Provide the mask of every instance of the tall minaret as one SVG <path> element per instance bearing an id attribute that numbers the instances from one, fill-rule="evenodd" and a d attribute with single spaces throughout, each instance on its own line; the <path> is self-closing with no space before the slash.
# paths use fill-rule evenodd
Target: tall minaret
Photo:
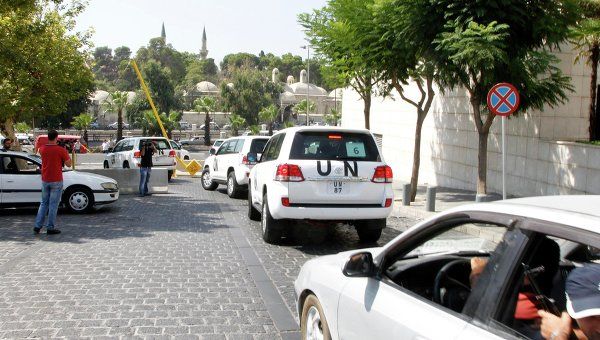
<path id="1" fill-rule="evenodd" d="M 166 34 L 164 22 L 162 24 L 161 37 L 166 43 Z"/>
<path id="2" fill-rule="evenodd" d="M 200 51 L 200 56 L 202 60 L 204 60 L 206 59 L 208 54 L 207 45 L 207 39 L 206 34 L 205 27 L 203 28 L 202 43 L 202 47 Z"/>

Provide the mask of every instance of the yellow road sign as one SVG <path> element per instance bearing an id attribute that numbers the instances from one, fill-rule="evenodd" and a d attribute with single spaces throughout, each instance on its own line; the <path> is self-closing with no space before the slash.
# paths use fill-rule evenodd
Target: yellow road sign
<path id="1" fill-rule="evenodd" d="M 192 160 L 187 164 L 186 169 L 191 176 L 193 176 L 202 169 L 202 167 L 196 160 Z"/>

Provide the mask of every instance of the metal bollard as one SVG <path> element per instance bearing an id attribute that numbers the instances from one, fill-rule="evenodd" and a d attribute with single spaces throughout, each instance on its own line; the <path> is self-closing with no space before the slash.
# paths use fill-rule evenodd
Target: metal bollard
<path id="1" fill-rule="evenodd" d="M 411 187 L 410 183 L 406 184 L 403 184 L 403 190 L 402 195 L 403 193 L 402 204 L 404 206 L 409 206 L 410 204 L 410 191 Z"/>
<path id="2" fill-rule="evenodd" d="M 435 212 L 435 211 L 436 189 L 438 188 L 432 186 L 428 186 L 427 188 L 426 195 L 426 211 L 431 212 Z"/>

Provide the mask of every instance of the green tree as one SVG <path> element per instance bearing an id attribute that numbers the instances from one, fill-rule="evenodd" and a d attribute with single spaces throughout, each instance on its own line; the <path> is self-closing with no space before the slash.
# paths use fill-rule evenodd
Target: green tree
<path id="1" fill-rule="evenodd" d="M 19 122 L 14 125 L 14 128 L 17 133 L 28 133 L 30 130 L 31 132 L 31 127 L 25 122 Z"/>
<path id="2" fill-rule="evenodd" d="M 162 136 L 162 131 L 153 113 L 150 109 L 144 112 L 144 118 L 142 121 L 142 131 L 144 135 L 157 136 Z M 172 131 L 178 128 L 182 115 L 182 112 L 172 111 L 168 115 L 163 112 L 159 114 L 162 123 L 167 133 L 168 138 L 172 138 Z"/>
<path id="3" fill-rule="evenodd" d="M 316 103 L 310 100 L 303 99 L 296 104 L 294 105 L 293 110 L 296 114 L 296 115 L 303 114 L 310 114 L 315 112 L 316 110 Z"/>
<path id="4" fill-rule="evenodd" d="M 278 101 L 279 95 L 283 90 L 279 84 L 271 82 L 265 74 L 255 69 L 239 69 L 234 72 L 231 81 L 234 86 L 229 86 L 224 83 L 221 86 L 221 96 L 223 101 L 223 105 L 226 110 L 244 117 L 247 123 L 251 125 L 258 123 L 258 112 L 265 107 Z"/>
<path id="5" fill-rule="evenodd" d="M 127 92 L 117 91 L 111 93 L 107 99 L 103 104 L 105 111 L 117 112 L 117 140 L 121 140 L 123 137 L 123 113 L 127 110 L 128 102 L 128 96 Z"/>
<path id="6" fill-rule="evenodd" d="M 78 130 L 83 132 L 83 138 L 86 144 L 88 143 L 88 129 L 90 128 L 91 124 L 93 121 L 93 116 L 89 114 L 82 113 L 74 118 L 72 122 L 72 126 Z"/>
<path id="7" fill-rule="evenodd" d="M 117 65 L 114 60 L 113 57 L 112 49 L 107 46 L 96 47 L 93 53 L 93 57 L 92 70 L 98 80 L 105 81 L 108 83 L 113 84 L 117 77 Z"/>
<path id="8" fill-rule="evenodd" d="M 583 17 L 579 24 L 574 26 L 572 31 L 571 40 L 580 52 L 576 60 L 577 63 L 581 58 L 585 58 L 591 69 L 590 85 L 589 126 L 589 136 L 590 140 L 600 140 L 600 116 L 599 118 L 596 111 L 597 91 L 598 65 L 600 58 L 600 1 L 596 0 L 578 0 L 583 12 Z"/>
<path id="9" fill-rule="evenodd" d="M 324 115 L 324 119 L 327 123 L 328 124 L 335 126 L 337 126 L 341 118 L 341 114 L 338 110 L 332 109 L 331 109 L 329 114 Z"/>
<path id="10" fill-rule="evenodd" d="M 170 79 L 169 70 L 163 67 L 157 62 L 153 60 L 149 60 L 142 68 L 145 80 L 150 90 L 151 95 L 157 106 L 158 112 L 170 112 L 173 110 L 177 110 L 181 108 L 181 102 L 175 93 L 175 89 L 173 83 Z"/>
<path id="11" fill-rule="evenodd" d="M 234 113 L 231 113 L 228 118 L 231 126 L 232 134 L 234 136 L 238 136 L 239 134 L 239 129 L 246 125 L 246 120 L 242 117 L 241 116 Z"/>
<path id="12" fill-rule="evenodd" d="M 556 65 L 558 60 L 549 50 L 565 40 L 570 26 L 574 24 L 577 18 L 576 8 L 572 0 L 552 0 L 542 2 L 513 0 L 503 1 L 501 7 L 497 1 L 473 1 L 461 3 L 459 7 L 454 0 L 412 1 L 421 15 L 413 16 L 412 31 L 424 31 L 431 30 L 441 32 L 434 42 L 436 50 L 434 60 L 443 84 L 451 89 L 459 87 L 466 89 L 468 93 L 474 122 L 479 136 L 477 194 L 487 194 L 487 149 L 489 132 L 495 117 L 485 108 L 487 91 L 496 83 L 504 81 L 514 84 L 521 93 L 521 112 L 529 108 L 543 109 L 544 105 L 554 106 L 566 101 L 566 92 L 572 90 L 568 77 L 564 76 Z"/>
<path id="13" fill-rule="evenodd" d="M 316 51 L 336 73 L 343 76 L 345 84 L 354 88 L 364 102 L 364 110 L 365 128 L 370 129 L 370 115 L 372 95 L 374 92 L 374 88 L 379 81 L 379 74 L 374 71 L 367 62 L 366 55 L 371 51 L 361 40 L 360 35 L 356 33 L 358 28 L 372 26 L 372 13 L 371 9 L 375 0 L 331 0 L 324 8 L 315 10 L 311 13 L 304 13 L 299 15 L 299 22 L 304 27 L 310 43 Z"/>
<path id="14" fill-rule="evenodd" d="M 272 104 L 267 107 L 263 108 L 259 113 L 259 117 L 261 121 L 266 123 L 268 126 L 269 135 L 273 135 L 273 125 L 274 123 L 277 119 L 279 115 L 279 108 Z"/>
<path id="15" fill-rule="evenodd" d="M 256 125 L 252 125 L 248 127 L 248 131 L 249 130 L 251 135 L 259 135 L 261 130 L 260 126 Z"/>
<path id="16" fill-rule="evenodd" d="M 53 116 L 65 111 L 70 101 L 89 96 L 93 87 L 93 74 L 86 65 L 86 56 L 82 51 L 88 47 L 86 34 L 78 35 L 70 31 L 74 26 L 74 18 L 83 9 L 79 4 L 69 5 L 61 5 L 61 9 L 56 8 L 53 1 L 12 1 L 7 7 L 4 2 L 0 7 L 0 90 L 0 129 L 4 135 L 10 138 L 14 137 L 14 123 L 16 119 L 28 120 L 34 117 Z"/>
<path id="17" fill-rule="evenodd" d="M 157 62 L 161 68 L 168 69 L 165 73 L 173 85 L 180 84 L 183 80 L 186 74 L 186 66 L 184 56 L 176 50 L 170 44 L 166 44 L 164 39 L 158 37 L 150 40 L 148 45 L 139 49 L 136 56 L 136 59 L 143 69 L 146 63 L 153 61 Z"/>
<path id="18" fill-rule="evenodd" d="M 260 63 L 259 57 L 255 55 L 250 53 L 241 52 L 239 53 L 229 54 L 224 57 L 221 63 L 221 70 L 226 77 L 231 77 L 236 70 L 243 69 L 257 69 Z"/>
<path id="19" fill-rule="evenodd" d="M 216 107 L 216 98 L 209 96 L 204 96 L 199 98 L 194 101 L 194 105 L 196 112 L 205 112 L 204 135 L 204 142 L 206 146 L 211 145 L 210 138 L 210 113 L 215 111 Z"/>

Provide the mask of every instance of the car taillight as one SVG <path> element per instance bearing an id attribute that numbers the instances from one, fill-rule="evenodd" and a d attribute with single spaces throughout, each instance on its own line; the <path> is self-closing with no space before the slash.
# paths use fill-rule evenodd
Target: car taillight
<path id="1" fill-rule="evenodd" d="M 134 158 L 141 158 L 141 152 L 139 151 L 135 151 L 134 154 Z"/>
<path id="2" fill-rule="evenodd" d="M 391 167 L 390 167 L 386 165 L 384 166 L 378 166 L 375 170 L 372 180 L 372 182 L 377 183 L 392 183 L 393 179 L 393 175 Z"/>
<path id="3" fill-rule="evenodd" d="M 250 160 L 249 159 L 248 155 L 243 155 L 242 162 L 242 164 L 247 165 L 252 165 L 256 164 L 256 161 Z M 256 158 L 255 156 L 254 160 Z"/>
<path id="4" fill-rule="evenodd" d="M 281 200 L 283 206 L 288 207 L 290 206 L 290 202 L 288 197 L 282 197 Z"/>
<path id="5" fill-rule="evenodd" d="M 176 152 L 174 150 L 170 150 L 169 153 L 169 157 L 174 157 L 176 156 Z"/>
<path id="6" fill-rule="evenodd" d="M 283 165 L 278 165 L 275 178 L 276 181 L 287 182 L 298 182 L 305 181 L 301 170 L 299 166 L 292 164 L 281 164 Z"/>
<path id="7" fill-rule="evenodd" d="M 392 204 L 392 199 L 390 198 L 386 198 L 385 202 L 385 206 L 386 208 L 391 206 Z"/>

